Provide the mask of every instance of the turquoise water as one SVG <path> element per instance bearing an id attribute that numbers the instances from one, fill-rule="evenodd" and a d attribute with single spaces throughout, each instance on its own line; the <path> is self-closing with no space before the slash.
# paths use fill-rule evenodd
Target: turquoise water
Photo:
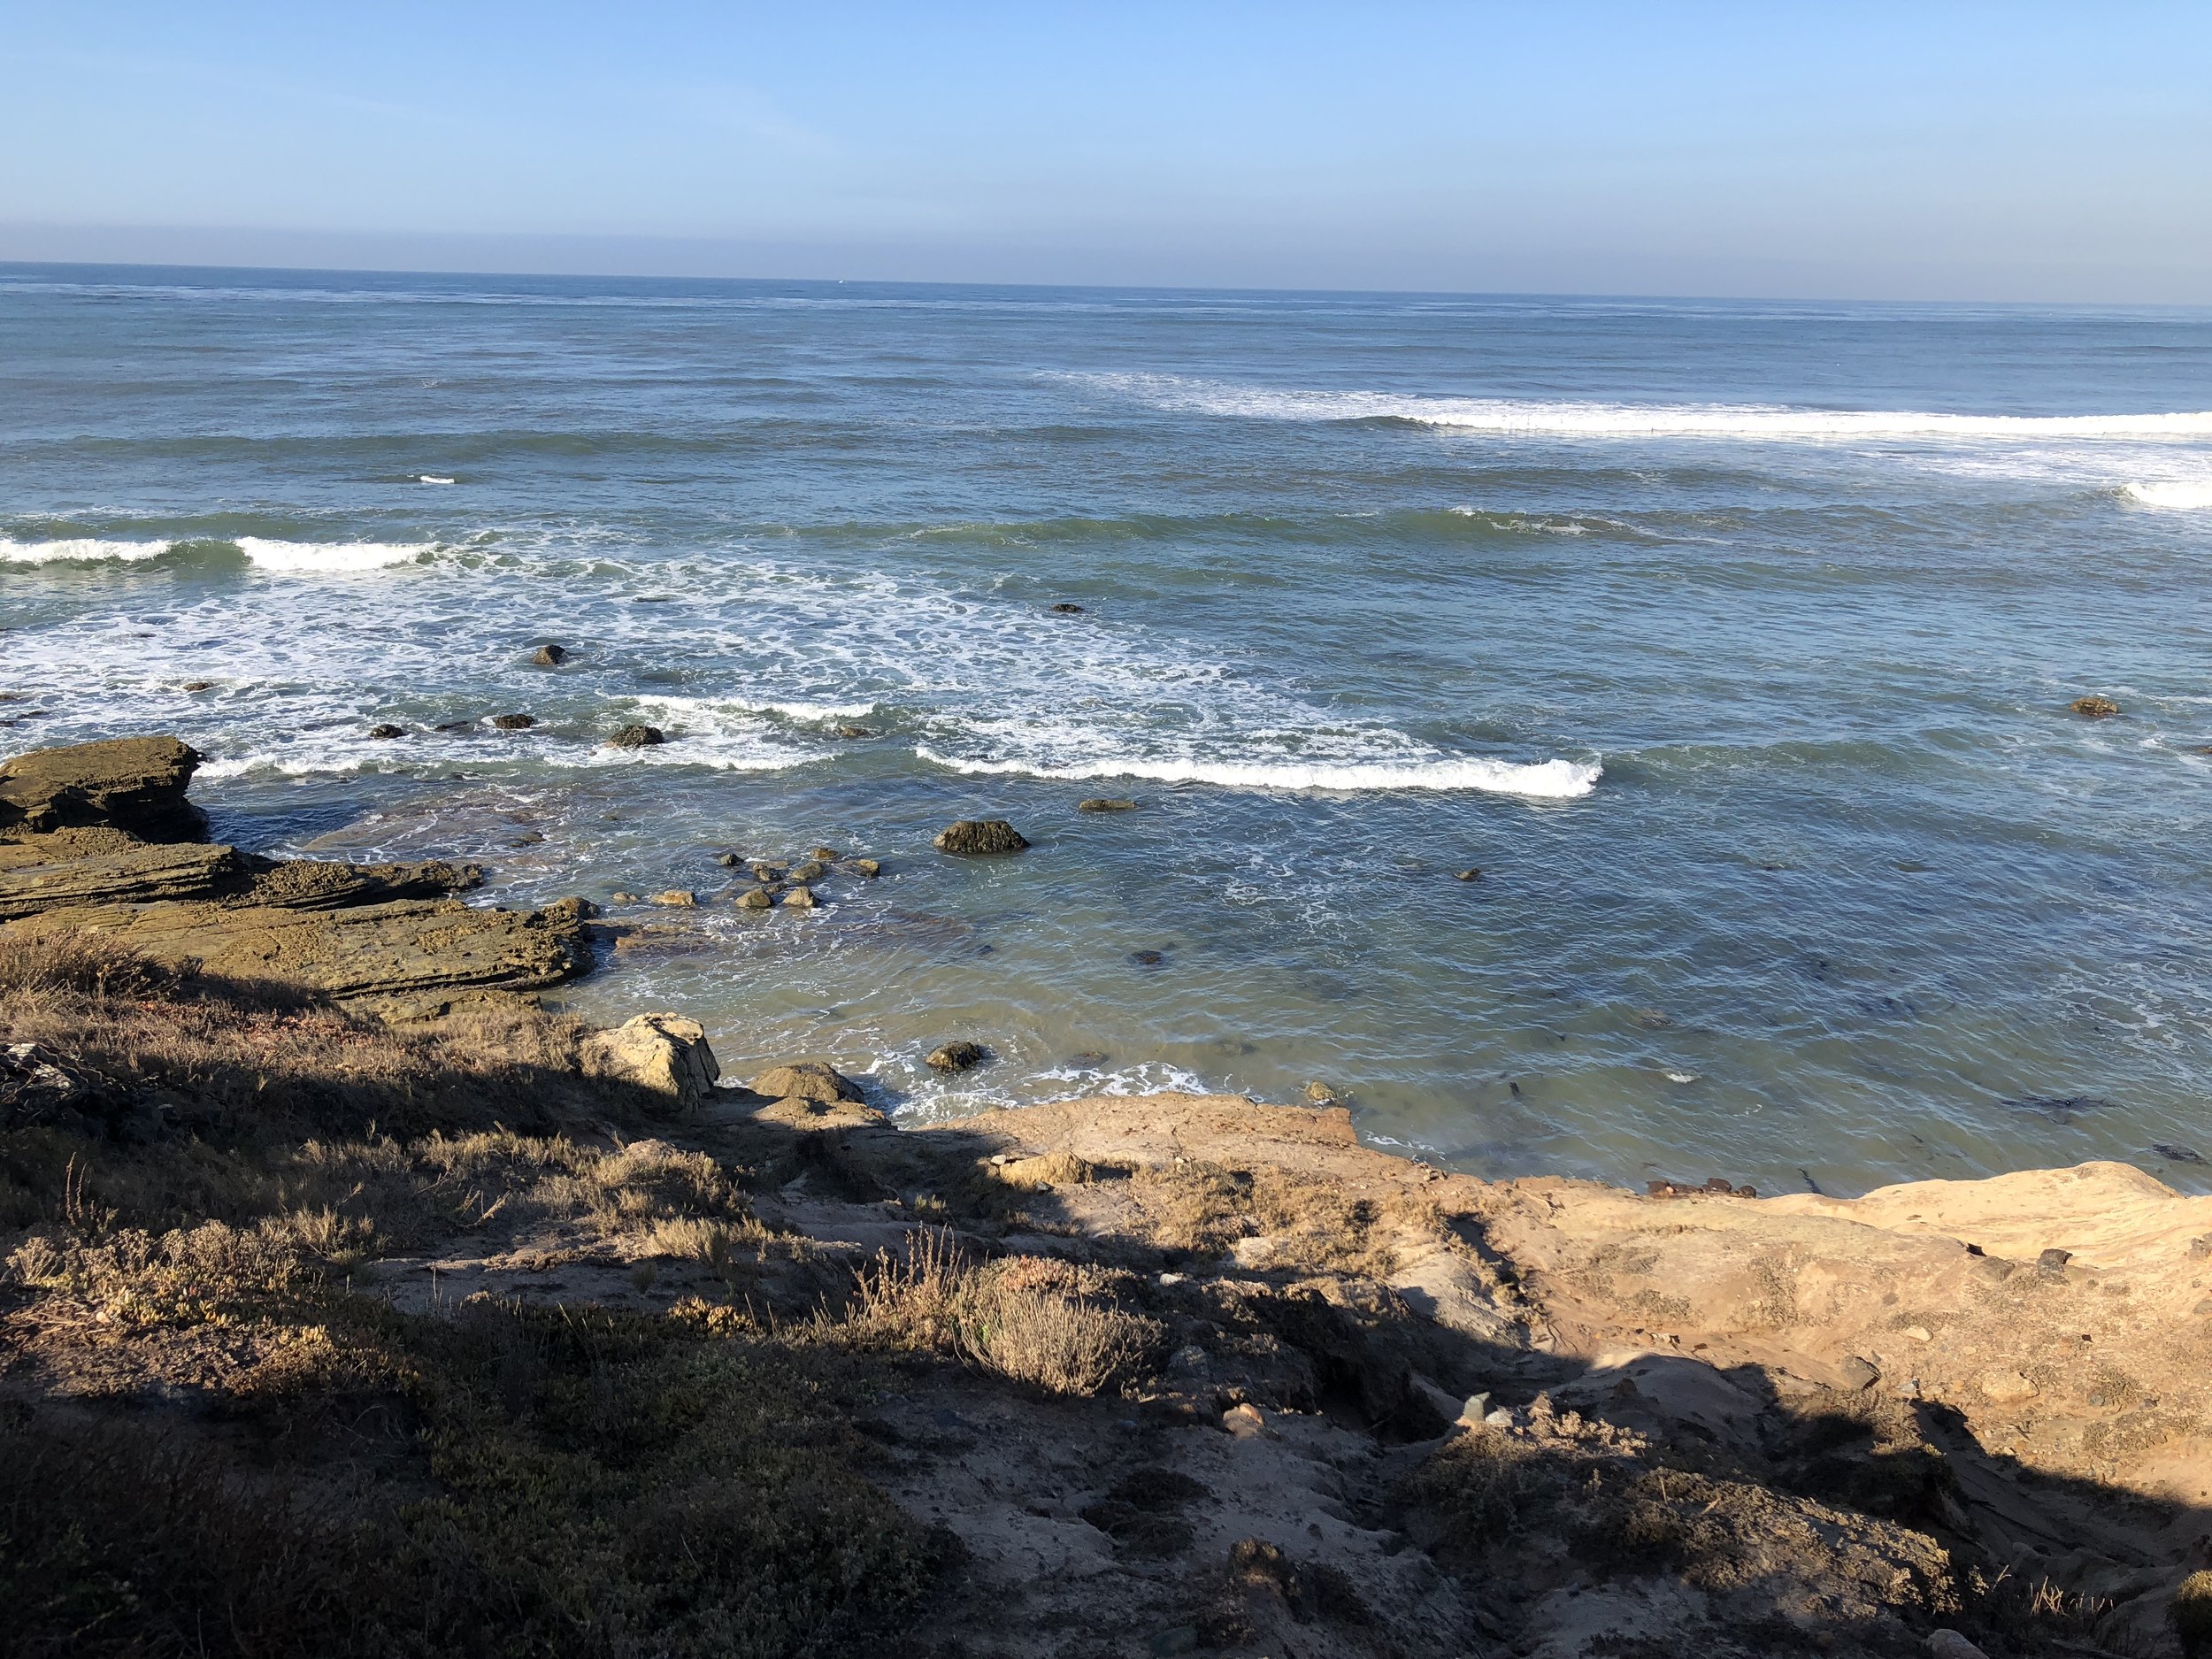
<path id="1" fill-rule="evenodd" d="M 1174 1086 L 1293 1097 L 1316 1079 L 1346 1092 L 1366 1133 L 1481 1172 L 1738 1178 L 1780 1191 L 2118 1156 L 2202 1191 L 2206 1128 L 2212 613 L 2212 313 L 487 279 L 0 266 L 0 688 L 11 748 L 170 729 L 211 756 L 197 788 L 227 838 L 299 852 L 480 859 L 499 903 L 580 892 L 650 926 L 566 997 L 594 1018 L 676 1004 L 704 1019 L 730 1071 L 804 1053 L 862 1071 L 904 1113 Z M 884 860 L 879 881 L 832 881 L 811 915 L 741 913 L 720 851 L 790 857 L 819 842 Z M 1005 815 L 1036 844 L 1018 860 L 960 862 L 927 847 L 947 820 Z M 991 1065 L 946 1081 L 920 1057 L 955 1035 L 988 1044 Z M 631 720 L 664 727 L 665 748 L 623 754 L 595 741 Z M 691 912 L 612 902 L 676 886 L 698 892 Z M 1134 796 L 1135 813 L 1078 814 L 1090 795 Z M 2092 691 L 2124 707 L 2104 722 L 2066 710 Z M 557 672 L 529 665 L 545 640 L 575 651 Z"/>

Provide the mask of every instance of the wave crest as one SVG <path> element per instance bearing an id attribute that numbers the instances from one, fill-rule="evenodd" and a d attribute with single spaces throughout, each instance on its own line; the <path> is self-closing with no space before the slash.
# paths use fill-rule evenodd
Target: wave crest
<path id="1" fill-rule="evenodd" d="M 1602 775 L 1601 764 L 1555 758 L 1537 763 L 1515 763 L 1484 757 L 1447 757 L 1409 762 L 1245 762 L 1187 757 L 1117 757 L 1077 765 L 1056 766 L 1017 760 L 976 759 L 944 755 L 923 744 L 916 749 L 920 758 L 968 775 L 1023 774 L 1069 781 L 1130 777 L 1168 782 L 1195 782 L 1240 789 L 1358 793 L 1386 790 L 1479 791 L 1545 799 L 1574 799 L 1591 795 Z"/>

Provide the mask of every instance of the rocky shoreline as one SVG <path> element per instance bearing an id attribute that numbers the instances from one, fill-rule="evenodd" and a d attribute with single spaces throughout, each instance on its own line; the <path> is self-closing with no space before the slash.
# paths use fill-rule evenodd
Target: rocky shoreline
<path id="1" fill-rule="evenodd" d="M 1648 1194 L 1560 1179 L 1485 1182 L 1361 1146 L 1344 1110 L 1187 1095 L 1072 1102 L 902 1130 L 833 1068 L 799 1057 L 733 1087 L 695 1022 L 658 1012 L 596 1033 L 535 1008 L 533 993 L 589 967 L 591 908 L 579 899 L 526 913 L 467 905 L 472 867 L 278 861 L 202 841 L 185 745 L 151 737 L 19 757 L 0 769 L 0 1410 L 19 1471 L 75 1458 L 120 1470 L 112 1511 L 0 1474 L 0 1539 L 73 1537 L 82 1562 L 0 1544 L 0 1583 L 73 1571 L 90 1603 L 38 1597 L 27 1649 L 152 1651 L 224 1585 L 234 1630 L 287 1601 L 280 1572 L 237 1571 L 188 1514 L 156 1525 L 129 1496 L 181 1444 L 271 1514 L 304 1483 L 349 1493 L 325 1546 L 342 1617 L 218 1650 L 672 1652 L 1282 1655 L 2208 1653 L 2212 1647 L 2212 1208 L 2120 1164 L 1893 1187 L 1852 1201 L 1660 1184 Z M 969 825 L 962 850 L 1010 851 L 1010 826 Z M 161 1578 L 166 1550 L 199 1551 L 197 1577 Z M 770 1532 L 765 1515 L 839 1517 Z"/>

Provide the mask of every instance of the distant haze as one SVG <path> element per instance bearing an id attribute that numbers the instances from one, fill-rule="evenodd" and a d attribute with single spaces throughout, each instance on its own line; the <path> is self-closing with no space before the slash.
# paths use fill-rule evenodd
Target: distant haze
<path id="1" fill-rule="evenodd" d="M 2212 5 L 1754 4 L 981 6 L 56 4 L 16 2 L 0 13 L 0 259 L 1110 284 L 2212 303 Z"/>

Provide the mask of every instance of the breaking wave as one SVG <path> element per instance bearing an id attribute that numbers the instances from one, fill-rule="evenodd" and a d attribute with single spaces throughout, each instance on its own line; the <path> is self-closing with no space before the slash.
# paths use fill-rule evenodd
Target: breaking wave
<path id="1" fill-rule="evenodd" d="M 1349 792 L 1394 790 L 1459 791 L 1474 790 L 1547 799 L 1574 799 L 1592 794 L 1603 772 L 1601 764 L 1555 758 L 1526 764 L 1482 757 L 1440 758 L 1421 762 L 1242 762 L 1191 757 L 1112 757 L 1077 765 L 1056 766 L 1017 760 L 962 758 L 917 746 L 921 758 L 968 775 L 1024 774 L 1071 781 L 1128 777 L 1170 782 L 1205 783 L 1235 789 Z"/>

